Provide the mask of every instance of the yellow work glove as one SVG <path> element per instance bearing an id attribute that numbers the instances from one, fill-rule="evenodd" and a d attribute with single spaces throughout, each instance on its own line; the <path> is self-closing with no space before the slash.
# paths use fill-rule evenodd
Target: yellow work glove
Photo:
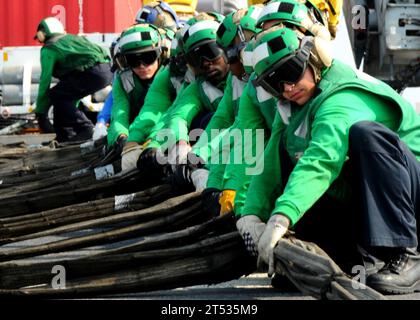
<path id="1" fill-rule="evenodd" d="M 221 206 L 220 214 L 221 216 L 226 214 L 232 212 L 234 208 L 234 202 L 236 194 L 236 191 L 232 190 L 224 190 L 221 195 L 219 199 L 219 203 Z"/>
<path id="2" fill-rule="evenodd" d="M 249 6 L 258 4 L 262 4 L 268 1 L 266 0 L 248 0 L 248 4 Z"/>

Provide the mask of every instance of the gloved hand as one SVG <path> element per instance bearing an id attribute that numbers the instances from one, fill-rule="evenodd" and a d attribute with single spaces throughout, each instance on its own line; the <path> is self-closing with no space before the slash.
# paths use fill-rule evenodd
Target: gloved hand
<path id="1" fill-rule="evenodd" d="M 158 169 L 160 166 L 156 159 L 156 155 L 158 150 L 157 148 L 145 148 L 143 152 L 141 154 L 138 160 L 137 164 L 137 168 L 140 170 L 146 171 L 150 169 Z"/>
<path id="2" fill-rule="evenodd" d="M 278 242 L 286 233 L 290 224 L 290 220 L 285 216 L 281 214 L 275 214 L 269 219 L 262 235 L 259 241 L 258 246 L 258 267 L 265 262 L 268 266 L 268 276 L 270 277 L 274 274 L 275 270 L 274 261 L 274 255 L 273 251 Z"/>
<path id="3" fill-rule="evenodd" d="M 122 152 L 122 162 L 121 160 L 122 171 L 130 171 L 136 168 L 138 160 L 144 149 L 143 146 L 135 142 L 128 142 L 125 146 Z"/>
<path id="4" fill-rule="evenodd" d="M 223 191 L 220 197 L 219 202 L 221 206 L 220 215 L 223 215 L 233 211 L 234 207 L 234 202 L 236 195 L 236 191 L 232 190 L 223 190 Z"/>
<path id="5" fill-rule="evenodd" d="M 168 164 L 170 164 L 172 168 L 173 172 L 175 172 L 177 165 L 186 164 L 187 162 L 188 154 L 191 150 L 191 147 L 187 142 L 183 141 L 179 141 L 178 143 L 171 148 L 168 152 Z"/>
<path id="6" fill-rule="evenodd" d="M 260 218 L 255 215 L 247 215 L 242 217 L 237 221 L 236 226 L 244 241 L 247 250 L 252 256 L 257 257 L 258 255 L 258 243 L 264 231 L 266 224 L 261 221 Z"/>
<path id="7" fill-rule="evenodd" d="M 38 122 L 38 124 L 40 128 L 43 133 L 54 133 L 55 131 L 51 123 L 48 118 L 48 115 L 45 113 L 36 113 L 35 115 Z"/>
<path id="8" fill-rule="evenodd" d="M 108 132 L 107 133 L 107 128 L 106 124 L 102 122 L 97 122 L 94 128 L 94 132 L 92 138 L 93 141 L 95 141 L 99 140 L 104 137 L 107 136 Z"/>
<path id="9" fill-rule="evenodd" d="M 193 152 L 189 152 L 187 155 L 187 162 L 191 167 L 196 168 L 202 168 L 205 166 L 206 162 L 199 156 Z"/>
<path id="10" fill-rule="evenodd" d="M 180 188 L 185 190 L 189 190 L 191 185 L 194 185 L 196 191 L 201 191 L 205 189 L 207 184 L 208 176 L 209 172 L 204 167 L 205 162 L 202 158 L 191 152 L 188 152 L 185 158 L 185 163 L 176 165 L 173 170 L 173 174 L 171 177 L 170 182 L 175 189 Z"/>
<path id="11" fill-rule="evenodd" d="M 169 180 L 169 181 L 172 186 L 174 190 L 191 191 L 192 186 L 193 186 L 191 178 L 191 171 L 188 165 L 186 164 L 182 164 L 177 166 L 176 165 L 175 171 L 170 175 Z"/>
<path id="12" fill-rule="evenodd" d="M 141 154 L 137 162 L 137 167 L 140 173 L 145 180 L 149 180 L 154 181 L 154 183 L 158 182 L 165 183 L 171 183 L 167 181 L 168 172 L 168 166 L 165 164 L 164 157 L 160 149 L 148 147 L 149 148 L 144 148 L 144 150 Z"/>
<path id="13" fill-rule="evenodd" d="M 221 190 L 214 188 L 206 188 L 201 194 L 204 212 L 209 213 L 212 217 L 216 217 L 220 215 L 220 207 L 219 200 L 221 192 Z"/>
<path id="14" fill-rule="evenodd" d="M 115 151 L 116 154 L 118 155 L 122 154 L 124 148 L 127 141 L 127 136 L 123 134 L 119 136 L 113 147 Z"/>
<path id="15" fill-rule="evenodd" d="M 196 190 L 196 191 L 201 192 L 207 187 L 207 183 L 209 175 L 209 171 L 207 169 L 201 168 L 200 169 L 196 169 L 192 171 L 190 176 L 193 184 Z"/>

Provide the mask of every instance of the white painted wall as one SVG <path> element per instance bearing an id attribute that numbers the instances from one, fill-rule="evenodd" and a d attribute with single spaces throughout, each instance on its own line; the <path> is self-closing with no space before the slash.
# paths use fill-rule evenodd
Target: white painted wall
<path id="1" fill-rule="evenodd" d="M 410 102 L 413 106 L 419 115 L 420 115 L 420 87 L 411 87 L 406 89 L 405 89 L 402 94 L 402 96 Z"/>
<path id="2" fill-rule="evenodd" d="M 348 31 L 347 24 L 346 26 L 345 15 L 341 14 L 339 23 L 337 27 L 337 33 L 336 37 L 332 42 L 332 51 L 333 57 L 355 68 L 356 68 L 355 60 Z"/>

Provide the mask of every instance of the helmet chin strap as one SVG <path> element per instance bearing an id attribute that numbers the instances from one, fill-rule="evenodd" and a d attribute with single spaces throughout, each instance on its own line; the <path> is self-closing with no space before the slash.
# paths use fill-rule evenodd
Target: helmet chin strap
<path id="1" fill-rule="evenodd" d="M 239 25 L 238 24 L 238 29 L 237 33 L 239 37 L 241 42 L 245 42 L 247 41 L 243 30 L 241 26 Z"/>

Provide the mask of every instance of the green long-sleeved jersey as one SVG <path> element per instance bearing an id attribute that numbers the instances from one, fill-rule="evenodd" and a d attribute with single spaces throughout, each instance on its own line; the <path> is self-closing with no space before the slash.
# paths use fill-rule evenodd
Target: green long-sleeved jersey
<path id="1" fill-rule="evenodd" d="M 216 111 L 201 137 L 194 146 L 192 151 L 203 159 L 206 163 L 206 165 L 210 172 L 207 187 L 212 188 L 222 189 L 224 173 L 234 142 L 231 138 L 233 131 L 236 127 L 237 118 L 239 106 L 239 100 L 243 92 L 246 82 L 242 81 L 235 76 L 229 73 L 226 83 L 226 86 L 223 97 L 218 106 Z"/>
<path id="2" fill-rule="evenodd" d="M 216 110 L 218 105 L 222 98 L 224 89 L 227 81 L 221 81 L 217 87 L 201 78 L 198 78 L 186 87 L 180 94 L 174 103 L 167 112 L 159 123 L 153 129 L 151 134 L 148 139 L 152 140 L 148 147 L 168 149 L 181 140 L 189 142 L 189 129 L 194 118 L 201 112 L 211 112 Z M 159 134 L 163 128 L 166 133 L 163 137 Z"/>
<path id="3" fill-rule="evenodd" d="M 52 38 L 47 41 L 41 50 L 41 71 L 40 84 L 36 104 L 36 108 L 35 112 L 40 113 L 46 113 L 51 105 L 49 94 L 50 85 L 53 77 L 60 79 L 73 72 L 82 72 L 90 68 L 99 63 L 103 63 L 110 62 L 110 58 L 106 50 L 98 45 L 92 43 L 84 37 L 69 34 L 62 36 L 57 36 Z"/>
<path id="4" fill-rule="evenodd" d="M 111 113 L 111 122 L 108 131 L 108 146 L 113 146 L 120 135 L 124 134 L 128 136 L 130 124 L 136 119 L 144 103 L 144 101 L 150 85 L 152 81 L 141 81 L 139 77 L 130 69 L 128 69 L 118 73 L 114 81 L 112 91 L 114 100 Z"/>
<path id="5" fill-rule="evenodd" d="M 149 136 L 154 126 L 156 126 L 162 117 L 168 110 L 182 90 L 189 82 L 184 81 L 184 77 L 176 77 L 171 74 L 170 67 L 166 66 L 157 74 L 150 87 L 147 93 L 144 104 L 139 114 L 129 128 L 129 134 L 128 141 L 133 142 L 144 143 Z"/>
<path id="6" fill-rule="evenodd" d="M 386 84 L 365 74 L 361 73 L 334 59 L 332 67 L 324 71 L 321 82 L 318 84 L 319 94 L 315 96 L 303 106 L 291 105 L 289 110 L 284 110 L 276 116 L 272 134 L 264 154 L 264 173 L 253 178 L 247 194 L 246 203 L 241 215 L 257 215 L 266 222 L 272 214 L 282 213 L 290 219 L 292 226 L 326 193 L 343 201 L 349 200 L 345 187 L 349 185 L 340 174 L 343 165 L 347 160 L 349 128 L 359 121 L 374 121 L 382 124 L 396 132 L 420 161 L 420 116 L 415 113 L 414 108 Z M 294 166 L 286 185 L 282 185 L 281 161 L 279 151 L 281 145 L 286 151 Z"/>
<path id="7" fill-rule="evenodd" d="M 276 112 L 276 101 L 273 96 L 269 94 L 260 87 L 255 88 L 252 83 L 255 78 L 255 74 L 252 74 L 243 92 L 239 101 L 239 108 L 235 128 L 239 130 L 242 138 L 235 141 L 231 156 L 231 160 L 225 169 L 223 178 L 222 189 L 236 190 L 235 205 L 235 214 L 241 214 L 249 184 L 254 174 L 253 170 L 256 165 L 256 160 L 264 150 L 265 142 L 270 137 L 272 124 L 274 120 Z M 257 132 L 263 135 L 264 141 L 259 141 L 258 149 L 256 144 L 257 140 Z"/>

